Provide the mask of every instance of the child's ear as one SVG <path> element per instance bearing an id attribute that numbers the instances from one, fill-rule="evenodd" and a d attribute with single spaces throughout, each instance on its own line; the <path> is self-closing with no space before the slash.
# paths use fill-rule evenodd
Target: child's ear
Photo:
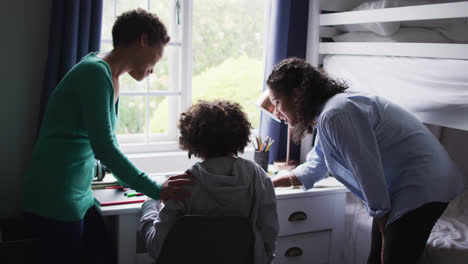
<path id="1" fill-rule="evenodd" d="M 299 96 L 299 88 L 294 88 L 293 91 L 293 97 L 296 98 Z"/>
<path id="2" fill-rule="evenodd" d="M 148 34 L 146 33 L 142 33 L 140 37 L 140 41 L 139 41 L 141 46 L 144 47 L 149 45 Z"/>

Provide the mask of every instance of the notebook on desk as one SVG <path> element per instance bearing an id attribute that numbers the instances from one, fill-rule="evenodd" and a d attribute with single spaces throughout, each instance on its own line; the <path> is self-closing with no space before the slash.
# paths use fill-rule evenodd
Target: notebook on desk
<path id="1" fill-rule="evenodd" d="M 144 195 L 140 196 L 136 196 L 128 197 L 125 195 L 123 190 L 119 189 L 101 189 L 97 190 L 93 190 L 93 195 L 96 201 L 102 206 L 118 205 L 125 204 L 138 203 L 142 203 L 148 199 L 148 197 Z"/>
<path id="2" fill-rule="evenodd" d="M 333 177 L 327 177 L 325 178 L 320 180 L 314 184 L 314 188 L 322 188 L 339 187 L 344 187 L 344 185 Z"/>
<path id="3" fill-rule="evenodd" d="M 119 205 L 123 204 L 142 203 L 150 198 L 144 195 L 140 196 L 127 197 L 122 189 L 118 189 L 119 183 L 112 177 L 106 177 L 109 179 L 113 180 L 110 185 L 109 182 L 97 183 L 95 187 L 93 182 L 93 194 L 95 199 L 99 204 L 101 206 Z M 162 184 L 171 176 L 183 174 L 183 172 L 169 172 L 164 174 L 160 173 L 150 174 L 150 178 L 158 183 Z M 118 188 L 116 189 L 108 189 L 110 188 Z M 103 186 L 96 186 L 101 185 Z"/>

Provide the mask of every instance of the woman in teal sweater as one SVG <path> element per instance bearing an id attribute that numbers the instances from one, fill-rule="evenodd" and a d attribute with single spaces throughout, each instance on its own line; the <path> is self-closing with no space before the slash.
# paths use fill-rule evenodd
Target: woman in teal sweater
<path id="1" fill-rule="evenodd" d="M 103 230 L 102 222 L 95 210 L 91 186 L 97 159 L 107 166 L 119 180 L 134 189 L 154 199 L 180 199 L 188 194 L 179 185 L 192 183 L 188 175 L 181 175 L 170 178 L 164 184 L 159 185 L 134 166 L 119 149 L 116 138 L 118 118 L 119 77 L 128 72 L 135 80 L 140 81 L 153 72 L 153 68 L 163 55 L 164 47 L 169 41 L 166 28 L 156 15 L 139 9 L 124 13 L 116 20 L 112 30 L 114 50 L 106 54 L 90 53 L 68 72 L 58 85 L 51 96 L 43 119 L 40 131 L 23 184 L 21 197 L 23 210 L 41 239 L 41 252 L 44 257 L 41 262 L 54 263 L 70 263 L 88 255 L 87 262 L 92 261 L 88 258 L 99 254 L 84 249 L 101 238 L 96 230 Z M 96 260 L 112 262 L 113 255 L 104 259 Z"/>

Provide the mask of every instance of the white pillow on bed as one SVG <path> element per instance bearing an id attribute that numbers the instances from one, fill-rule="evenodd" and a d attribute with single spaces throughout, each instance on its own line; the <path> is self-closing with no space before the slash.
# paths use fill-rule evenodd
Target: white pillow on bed
<path id="1" fill-rule="evenodd" d="M 413 27 L 422 28 L 435 29 L 441 32 L 444 36 L 453 41 L 457 43 L 468 43 L 468 18 L 458 18 L 454 19 L 445 19 L 431 20 L 413 21 L 409 21 L 401 22 L 401 27 Z"/>
<path id="2" fill-rule="evenodd" d="M 445 3 L 452 2 L 462 2 L 465 0 L 372 0 L 363 3 L 352 9 L 351 11 L 368 10 L 397 7 L 411 6 L 431 4 Z M 397 32 L 401 25 L 406 25 L 404 24 L 408 22 L 380 22 L 360 24 L 356 24 L 344 25 L 336 26 L 337 29 L 344 32 L 365 31 L 373 32 L 381 36 L 388 36 L 393 34 Z M 459 39 L 455 38 L 457 37 L 451 38 L 451 36 L 459 36 L 460 29 L 456 27 L 456 33 L 452 33 L 453 31 L 451 27 L 450 30 L 445 30 L 449 32 L 443 32 L 446 36 L 454 40 L 462 41 L 466 41 L 465 37 Z M 421 27 L 416 25 L 415 25 L 407 27 Z M 462 29 L 464 33 L 468 32 Z M 466 36 L 465 34 L 462 35 Z"/>
<path id="3" fill-rule="evenodd" d="M 400 27 L 400 22 L 380 22 L 376 23 L 355 24 L 345 25 L 341 25 L 336 27 L 337 29 L 345 32 L 364 31 L 370 31 L 382 36 L 388 36 L 396 32 Z M 378 9 L 391 7 L 394 5 L 388 0 L 379 0 L 377 1 L 371 1 L 365 2 L 354 8 L 350 11 L 370 10 L 374 9 Z"/>
<path id="4" fill-rule="evenodd" d="M 334 41 L 341 42 L 399 42 L 422 43 L 453 43 L 437 30 L 426 29 L 418 28 L 400 28 L 400 30 L 393 34 L 389 36 L 381 36 L 375 33 L 371 32 L 358 31 L 354 32 L 350 32 L 338 35 L 332 38 Z"/>

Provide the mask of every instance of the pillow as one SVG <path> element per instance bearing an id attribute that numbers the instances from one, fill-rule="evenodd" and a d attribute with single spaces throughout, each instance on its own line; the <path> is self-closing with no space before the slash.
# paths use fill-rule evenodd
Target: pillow
<path id="1" fill-rule="evenodd" d="M 454 42 L 459 43 L 468 43 L 468 18 L 457 18 L 455 19 L 447 19 L 431 20 L 413 21 L 401 22 L 401 27 L 415 27 L 422 28 L 435 29 L 441 32 L 445 37 Z"/>
<path id="2" fill-rule="evenodd" d="M 373 0 L 362 3 L 350 11 L 368 10 L 397 7 L 410 6 L 430 4 L 445 3 L 450 2 L 463 2 L 463 0 Z M 373 32 L 381 36 L 388 36 L 393 34 L 399 29 L 401 24 L 406 22 L 396 22 L 380 22 L 360 24 L 342 25 L 335 27 L 338 29 L 345 32 L 364 31 L 368 31 Z M 412 27 L 418 27 L 417 25 Z"/>
<path id="3" fill-rule="evenodd" d="M 378 22 L 374 23 L 356 24 L 345 25 L 341 25 L 336 27 L 337 29 L 345 32 L 364 31 L 369 31 L 382 36 L 388 36 L 396 32 L 400 27 L 400 22 Z M 365 2 L 354 8 L 350 11 L 368 10 L 385 8 L 392 7 L 392 3 L 388 0 L 379 0 L 375 1 L 371 1 Z"/>
<path id="4" fill-rule="evenodd" d="M 436 30 L 427 29 L 419 28 L 402 28 L 394 34 L 387 37 L 381 36 L 372 32 L 366 32 L 360 31 L 345 33 L 331 38 L 335 41 L 340 42 L 399 42 L 422 43 L 452 43 L 452 41 L 446 38 L 440 31 Z"/>

